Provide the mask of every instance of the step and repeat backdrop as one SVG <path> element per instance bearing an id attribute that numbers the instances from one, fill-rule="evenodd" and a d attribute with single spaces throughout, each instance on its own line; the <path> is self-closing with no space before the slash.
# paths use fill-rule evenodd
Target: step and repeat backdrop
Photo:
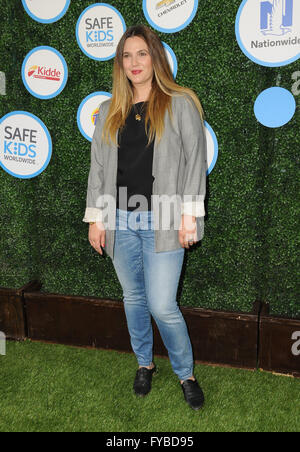
<path id="1" fill-rule="evenodd" d="M 295 66 L 300 56 L 300 0 L 255 0 L 229 1 L 225 7 L 222 1 L 168 0 L 113 1 L 106 3 L 72 0 L 13 0 L 4 10 L 4 39 L 0 70 L 1 115 L 0 122 L 0 162 L 3 181 L 13 189 L 12 179 L 28 185 L 23 195 L 33 194 L 31 208 L 35 215 L 26 219 L 39 222 L 37 228 L 50 227 L 49 221 L 43 226 L 42 213 L 51 203 L 51 196 L 38 198 L 33 188 L 53 190 L 58 211 L 52 210 L 50 224 L 56 225 L 55 215 L 64 216 L 63 211 L 72 222 L 81 223 L 80 208 L 84 207 L 90 144 L 98 118 L 100 104 L 111 96 L 111 72 L 118 42 L 128 26 L 142 22 L 155 29 L 161 38 L 175 80 L 194 89 L 202 102 L 206 116 L 207 153 L 209 184 L 208 194 L 214 201 L 208 211 L 207 233 L 203 246 L 188 256 L 188 282 L 194 282 L 189 286 L 183 284 L 183 304 L 248 310 L 251 303 L 259 296 L 273 303 L 279 313 L 294 314 L 300 311 L 292 296 L 280 312 L 280 291 L 276 294 L 275 282 L 278 272 L 267 280 L 262 279 L 261 272 L 267 264 L 272 266 L 265 240 L 272 212 L 262 211 L 262 206 L 270 200 L 272 189 L 266 194 L 266 173 L 272 166 L 277 133 L 287 130 L 300 146 L 299 130 L 297 126 L 298 98 L 300 91 L 300 73 Z M 61 140 L 80 147 L 81 159 L 85 158 L 84 172 L 78 169 L 73 157 L 63 168 L 68 172 L 68 182 L 80 180 L 81 190 L 76 192 L 76 186 L 65 186 L 66 198 L 62 196 L 64 175 L 57 162 L 63 161 Z M 82 286 L 67 281 L 70 274 L 63 264 L 60 270 L 65 284 L 57 282 L 49 266 L 44 275 L 50 289 L 90 294 L 87 278 Z M 101 263 L 101 279 L 109 293 L 121 294 L 109 262 Z M 43 248 L 40 234 L 35 236 L 36 262 L 29 265 L 29 275 L 42 275 L 38 254 Z M 225 228 L 226 219 L 232 215 L 238 218 L 234 227 Z M 289 86 L 281 82 L 290 67 Z M 204 254 L 209 272 L 200 267 Z M 98 272 L 93 281 L 95 294 L 99 278 Z M 200 286 L 204 297 L 195 301 Z M 59 185 L 60 196 L 54 186 L 55 178 Z M 220 219 L 213 222 L 214 208 Z M 62 246 L 63 236 L 60 243 L 54 238 L 57 248 Z M 229 256 L 234 248 L 235 259 L 231 260 Z M 88 245 L 82 237 L 81 249 Z M 225 250 L 222 257 L 216 249 Z M 7 262 L 8 275 L 12 271 Z M 237 237 L 243 229 L 243 238 Z M 242 296 L 243 286 L 248 288 Z M 290 151 L 298 153 L 299 147 Z M 210 249 L 208 241 L 214 241 Z M 77 214 L 68 216 L 72 210 Z M 288 280 L 294 277 L 289 273 Z"/>
<path id="2" fill-rule="evenodd" d="M 300 53 L 300 2 L 296 0 L 284 0 L 262 1 L 244 0 L 239 8 L 236 19 L 236 39 L 243 53 L 257 64 L 269 67 L 286 65 L 297 60 Z M 36 177 L 46 169 L 51 159 L 52 149 L 52 141 L 46 125 L 38 118 L 29 112 L 9 112 L 0 121 L 1 167 L 11 175 L 20 178 Z M 86 57 L 103 62 L 114 58 L 119 40 L 126 30 L 126 24 L 121 11 L 106 3 L 95 3 L 84 9 L 80 15 L 76 24 L 76 39 L 79 47 Z M 43 100 L 54 98 L 62 93 L 68 81 L 68 66 L 63 55 L 59 50 L 49 46 L 41 45 L 30 50 L 24 59 L 22 66 L 22 82 L 31 95 Z M 140 5 L 150 26 L 166 34 L 180 31 L 189 25 L 196 15 L 198 7 L 198 0 L 167 0 L 163 1 L 144 0 Z M 253 107 L 255 116 L 260 123 L 268 127 L 281 127 L 291 120 L 296 110 L 296 102 L 292 92 L 280 87 L 270 87 L 259 94 Z M 100 104 L 112 95 L 108 92 L 96 91 L 84 98 L 78 107 L 77 120 L 79 130 L 86 139 L 91 141 L 98 116 Z M 67 13 L 70 6 L 70 0 L 41 1 L 37 0 L 22 0 L 24 9 L 33 20 L 45 24 L 59 21 Z M 208 147 L 208 174 L 212 171 L 218 157 L 218 142 L 213 128 L 206 122 L 206 128 Z M 178 66 L 176 54 L 168 44 L 164 43 L 167 56 L 175 79 L 177 74 Z"/>

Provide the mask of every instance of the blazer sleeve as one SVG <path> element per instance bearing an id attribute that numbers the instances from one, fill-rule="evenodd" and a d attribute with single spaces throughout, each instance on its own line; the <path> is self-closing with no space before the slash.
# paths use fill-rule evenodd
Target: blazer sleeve
<path id="1" fill-rule="evenodd" d="M 205 217 L 205 212 L 204 201 L 206 193 L 207 152 L 207 148 L 205 128 L 199 112 L 192 99 L 189 96 L 184 98 L 181 108 L 181 121 L 180 128 L 184 154 L 186 163 L 183 180 L 182 201 L 181 209 L 183 214 L 192 215 L 196 217 Z"/>
<path id="2" fill-rule="evenodd" d="M 103 156 L 101 140 L 101 136 L 104 122 L 103 113 L 98 115 L 99 116 L 94 133 L 91 146 L 91 152 L 90 169 L 88 179 L 88 184 L 86 200 L 86 206 L 85 215 L 82 221 L 85 222 L 103 222 L 101 206 L 101 199 L 104 194 L 104 173 Z M 102 104 L 99 109 L 100 113 L 103 108 Z"/>

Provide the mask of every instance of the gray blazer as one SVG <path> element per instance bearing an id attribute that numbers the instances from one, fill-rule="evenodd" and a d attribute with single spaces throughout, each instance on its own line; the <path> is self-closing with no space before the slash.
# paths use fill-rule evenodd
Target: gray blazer
<path id="1" fill-rule="evenodd" d="M 181 248 L 178 233 L 182 213 L 196 216 L 197 241 L 202 240 L 204 233 L 204 218 L 205 214 L 204 203 L 206 193 L 207 147 L 204 126 L 197 108 L 189 96 L 172 96 L 173 122 L 167 110 L 165 116 L 165 128 L 163 136 L 158 144 L 156 137 L 154 144 L 152 173 L 154 178 L 152 195 L 153 205 L 153 216 L 155 224 L 155 252 L 161 252 Z M 105 224 L 106 236 L 104 250 L 113 260 L 116 217 L 116 210 L 118 151 L 117 145 L 102 143 L 101 136 L 103 127 L 111 100 L 101 103 L 99 116 L 93 137 L 91 148 L 91 164 L 89 173 L 85 215 L 83 222 L 101 221 Z"/>

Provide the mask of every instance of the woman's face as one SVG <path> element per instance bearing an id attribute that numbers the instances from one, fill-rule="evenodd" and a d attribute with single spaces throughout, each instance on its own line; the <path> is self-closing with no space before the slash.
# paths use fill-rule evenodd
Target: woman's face
<path id="1" fill-rule="evenodd" d="M 140 87 L 149 85 L 151 87 L 154 72 L 153 69 L 152 59 L 150 55 L 148 47 L 145 41 L 141 37 L 135 36 L 126 39 L 123 52 L 123 64 L 124 70 L 127 76 L 132 83 L 135 87 L 142 86 Z"/>

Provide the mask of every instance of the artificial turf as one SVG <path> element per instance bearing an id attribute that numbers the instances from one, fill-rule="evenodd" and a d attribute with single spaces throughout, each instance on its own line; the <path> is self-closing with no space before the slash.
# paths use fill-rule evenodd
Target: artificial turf
<path id="1" fill-rule="evenodd" d="M 104 350 L 88 349 L 36 342 L 28 340 L 22 342 L 7 341 L 6 356 L 0 356 L 0 432 L 295 432 L 300 430 L 300 421 L 299 398 L 300 380 L 260 371 L 255 371 L 199 365 L 195 365 L 195 374 L 206 396 L 206 403 L 202 410 L 194 411 L 185 403 L 177 377 L 173 372 L 168 359 L 155 358 L 159 373 L 153 378 L 152 392 L 144 398 L 137 398 L 133 392 L 132 387 L 137 365 L 134 355 Z"/>

